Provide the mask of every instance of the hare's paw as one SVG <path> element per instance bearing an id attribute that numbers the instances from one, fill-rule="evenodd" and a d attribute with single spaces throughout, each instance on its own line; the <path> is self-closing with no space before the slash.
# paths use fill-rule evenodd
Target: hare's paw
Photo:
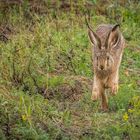
<path id="1" fill-rule="evenodd" d="M 95 101 L 99 99 L 99 91 L 97 89 L 93 89 L 91 98 L 94 102 Z"/>
<path id="2" fill-rule="evenodd" d="M 101 109 L 104 113 L 105 112 L 109 111 L 108 105 L 106 104 L 102 104 Z"/>
<path id="3" fill-rule="evenodd" d="M 118 83 L 113 83 L 112 87 L 111 88 L 111 93 L 112 95 L 116 95 L 118 91 Z"/>

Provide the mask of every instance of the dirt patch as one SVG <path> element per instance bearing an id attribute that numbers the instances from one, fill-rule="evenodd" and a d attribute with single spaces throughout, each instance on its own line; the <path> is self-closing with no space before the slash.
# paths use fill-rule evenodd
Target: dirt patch
<path id="1" fill-rule="evenodd" d="M 47 90 L 44 96 L 46 97 L 44 98 L 50 99 L 54 99 L 52 98 L 57 97 L 60 101 L 67 100 L 72 101 L 79 100 L 81 97 L 83 92 L 85 92 L 85 90 L 91 90 L 92 84 L 92 80 L 89 79 L 84 77 L 77 77 L 71 76 L 73 77 L 66 78 L 67 80 L 66 83 L 65 83 L 56 87 L 57 88 L 51 88 Z M 71 84 L 67 83 L 67 81 L 71 81 L 69 80 L 73 79 L 73 84 Z"/>
<path id="2" fill-rule="evenodd" d="M 1 25 L 0 28 L 0 41 L 5 42 L 6 43 L 10 38 L 10 37 L 14 32 L 14 30 L 12 26 L 10 25 Z"/>

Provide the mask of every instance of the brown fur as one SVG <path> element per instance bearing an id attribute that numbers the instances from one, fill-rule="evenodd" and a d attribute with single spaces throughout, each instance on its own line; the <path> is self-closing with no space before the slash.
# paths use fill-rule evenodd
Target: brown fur
<path id="1" fill-rule="evenodd" d="M 118 91 L 118 87 L 119 73 L 119 69 L 122 57 L 124 46 L 125 48 L 125 41 L 119 29 L 119 26 L 117 25 L 111 25 L 101 24 L 103 25 L 99 25 L 95 33 L 89 26 L 89 31 L 88 31 L 91 42 L 94 47 L 93 52 L 93 56 L 94 62 L 93 60 L 94 72 L 94 78 L 92 94 L 92 100 L 97 100 L 100 96 L 102 103 L 102 108 L 103 110 L 107 110 L 108 108 L 108 104 L 107 97 L 105 91 L 108 88 L 112 89 L 111 90 L 111 92 L 114 96 Z"/>

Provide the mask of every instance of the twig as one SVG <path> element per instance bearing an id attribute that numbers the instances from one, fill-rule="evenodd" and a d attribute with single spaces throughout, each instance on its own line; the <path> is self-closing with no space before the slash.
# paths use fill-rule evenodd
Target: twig
<path id="1" fill-rule="evenodd" d="M 31 69 L 30 69 L 32 58 L 32 56 L 29 62 L 27 70 L 28 68 L 28 72 L 30 76 L 34 83 L 34 84 L 37 88 L 39 91 L 40 88 L 37 83 L 35 78 L 34 77 L 33 75 L 32 77 Z"/>

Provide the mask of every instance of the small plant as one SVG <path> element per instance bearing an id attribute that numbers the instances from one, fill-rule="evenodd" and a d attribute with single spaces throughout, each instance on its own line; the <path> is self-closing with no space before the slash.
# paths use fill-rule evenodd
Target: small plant
<path id="1" fill-rule="evenodd" d="M 131 99 L 130 103 L 129 108 L 127 111 L 127 112 L 124 113 L 123 118 L 124 122 L 123 126 L 125 132 L 126 131 L 128 136 L 133 140 L 133 139 L 136 140 L 140 139 L 140 129 L 139 131 L 140 123 L 140 96 L 135 96 Z"/>

